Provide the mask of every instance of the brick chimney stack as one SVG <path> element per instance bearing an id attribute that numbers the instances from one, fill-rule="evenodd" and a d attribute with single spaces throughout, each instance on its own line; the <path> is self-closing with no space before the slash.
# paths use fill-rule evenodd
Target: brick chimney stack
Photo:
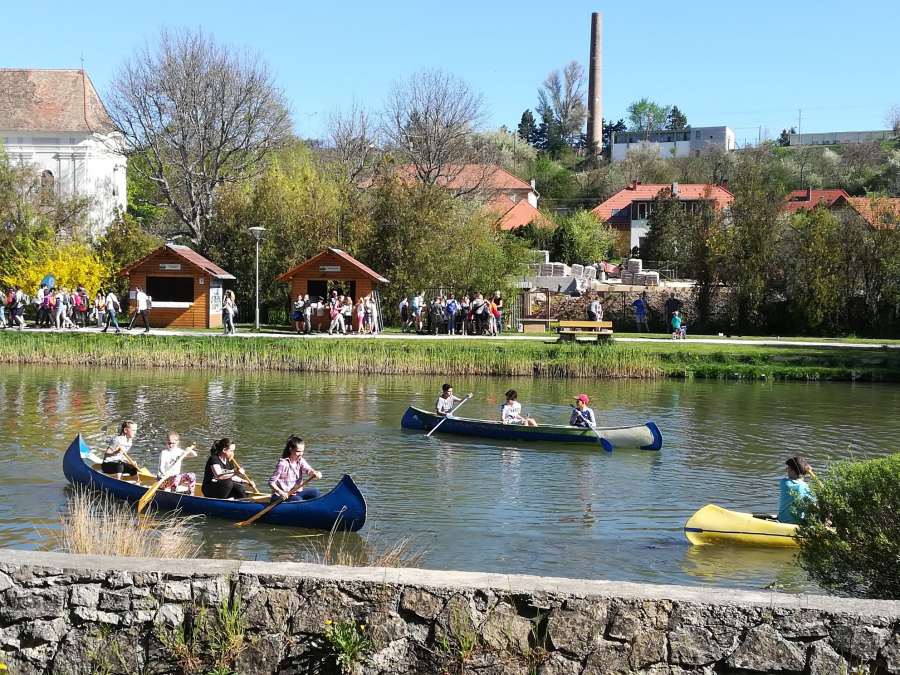
<path id="1" fill-rule="evenodd" d="M 591 23 L 591 36 L 589 70 L 588 112 L 587 127 L 588 153 L 599 155 L 602 149 L 602 126 L 603 122 L 602 113 L 602 13 L 593 13 Z"/>

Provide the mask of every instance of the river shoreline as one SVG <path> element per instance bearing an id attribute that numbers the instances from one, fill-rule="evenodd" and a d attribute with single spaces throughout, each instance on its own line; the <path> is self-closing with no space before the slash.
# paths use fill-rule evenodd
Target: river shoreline
<path id="1" fill-rule="evenodd" d="M 481 339 L 468 341 L 433 339 L 287 339 L 277 336 L 230 339 L 219 336 L 115 335 L 5 331 L 0 337 L 0 363 L 109 366 L 134 368 L 177 367 L 247 371 L 278 371 L 396 375 L 449 375 L 522 376 L 544 378 L 663 378 L 823 380 L 881 382 L 900 382 L 900 353 L 891 348 L 857 348 L 827 345 L 798 347 L 678 342 L 629 342 L 559 344 L 552 340 Z"/>

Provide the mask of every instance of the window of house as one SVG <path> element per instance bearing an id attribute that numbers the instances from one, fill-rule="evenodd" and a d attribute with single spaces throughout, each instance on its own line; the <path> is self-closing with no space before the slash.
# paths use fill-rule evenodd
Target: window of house
<path id="1" fill-rule="evenodd" d="M 635 204 L 636 208 L 636 220 L 646 220 L 652 212 L 652 204 L 648 202 L 638 202 Z"/>
<path id="2" fill-rule="evenodd" d="M 696 140 L 700 140 L 701 136 L 701 132 L 700 130 L 696 130 L 695 134 L 695 138 Z"/>
<path id="3" fill-rule="evenodd" d="M 154 302 L 194 302 L 194 282 L 193 277 L 154 277 L 148 276 L 146 279 L 146 286 L 145 290 L 146 294 L 152 298 Z"/>

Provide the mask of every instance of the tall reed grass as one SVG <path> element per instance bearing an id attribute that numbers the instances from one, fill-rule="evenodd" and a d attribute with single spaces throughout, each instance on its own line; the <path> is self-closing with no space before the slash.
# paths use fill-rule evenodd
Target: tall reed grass
<path id="1" fill-rule="evenodd" d="M 192 525 L 192 519 L 178 516 L 176 511 L 160 516 L 138 514 L 133 506 L 118 500 L 105 492 L 91 490 L 82 486 L 74 486 L 68 500 L 66 511 L 60 513 L 59 529 L 50 534 L 55 541 L 54 550 L 67 553 L 136 557 L 173 558 L 195 558 L 200 549 L 198 533 Z"/>

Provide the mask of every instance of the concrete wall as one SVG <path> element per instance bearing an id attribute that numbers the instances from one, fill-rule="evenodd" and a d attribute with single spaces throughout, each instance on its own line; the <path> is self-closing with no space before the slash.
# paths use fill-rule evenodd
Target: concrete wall
<path id="1" fill-rule="evenodd" d="M 333 652 L 323 634 L 338 622 L 357 622 L 374 642 L 357 673 L 481 673 L 487 675 L 598 675 L 602 673 L 717 673 L 740 672 L 847 673 L 861 665 L 900 674 L 900 602 L 842 600 L 822 597 L 488 574 L 212 560 L 167 560 L 111 558 L 5 550 L 0 552 L 0 649 L 9 673 L 175 673 L 183 656 L 171 638 L 185 626 L 204 626 L 197 608 L 207 606 L 214 635 L 226 636 L 214 610 L 230 598 L 238 599 L 246 624 L 233 667 L 237 674 L 326 672 Z M 211 671 L 215 654 L 201 637 L 188 653 L 198 657 L 197 672 Z"/>

